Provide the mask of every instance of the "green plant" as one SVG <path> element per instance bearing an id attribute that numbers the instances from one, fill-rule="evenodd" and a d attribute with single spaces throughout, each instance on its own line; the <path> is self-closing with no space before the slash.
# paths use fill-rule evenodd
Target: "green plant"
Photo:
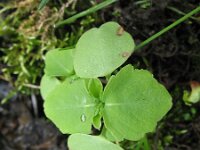
<path id="1" fill-rule="evenodd" d="M 69 139 L 69 147 L 74 150 L 79 149 L 93 149 L 93 145 L 90 144 L 91 140 L 96 143 L 102 143 L 102 147 L 96 147 L 97 150 L 104 146 L 111 150 L 122 149 L 118 146 L 116 146 L 102 138 L 103 137 L 111 141 L 119 142 L 125 139 L 136 141 L 144 137 L 145 134 L 154 130 L 158 121 L 168 112 L 171 107 L 171 97 L 165 88 L 154 79 L 151 73 L 145 70 L 134 69 L 132 65 L 128 65 L 122 68 L 116 73 L 116 69 L 124 63 L 134 51 L 135 45 L 133 40 L 129 33 L 125 32 L 123 28 L 118 24 L 114 22 L 109 22 L 104 24 L 99 28 L 93 28 L 82 35 L 74 49 L 56 49 L 47 53 L 45 63 L 45 74 L 42 79 L 41 84 L 41 93 L 45 101 L 44 108 L 46 116 L 55 123 L 62 133 L 72 134 Z M 92 126 L 101 131 L 100 135 L 96 137 L 83 134 L 90 134 Z M 97 77 L 106 77 L 105 86 L 103 89 L 102 79 Z M 79 143 L 75 145 L 75 141 Z"/>
<path id="2" fill-rule="evenodd" d="M 118 146 L 116 146 L 102 138 L 103 137 L 111 141 L 119 142 L 125 139 L 136 141 L 140 139 L 147 133 L 153 131 L 157 123 L 167 112 L 171 106 L 171 97 L 164 87 L 157 82 L 148 71 L 133 69 L 133 66 L 128 65 L 123 68 L 115 75 L 110 75 L 117 72 L 116 69 L 122 65 L 134 51 L 141 48 L 187 19 L 200 11 L 200 6 L 162 30 L 135 47 L 134 42 L 130 35 L 123 30 L 117 23 L 111 22 L 104 24 L 98 29 L 94 28 L 85 33 L 80 39 L 74 49 L 57 49 L 46 55 L 46 65 L 45 74 L 42 79 L 41 84 L 41 91 L 42 95 L 45 100 L 44 106 L 47 117 L 50 118 L 63 133 L 73 134 L 69 138 L 69 147 L 74 150 L 83 149 L 122 149 Z M 55 27 L 62 25 L 71 23 L 77 19 L 102 8 L 118 0 L 108 0 L 93 7 L 66 20 L 58 22 Z M 136 149 L 140 149 L 142 145 L 147 149 L 151 149 L 150 148 L 146 137 L 137 144 Z M 91 133 L 91 125 L 102 132 L 99 136 L 94 136 L 84 135 Z M 101 80 L 97 77 L 104 77 L 108 80 L 102 80 L 105 85 L 104 91 Z M 65 55 L 68 56 L 68 63 L 63 61 Z M 55 59 L 55 63 L 50 62 Z"/>

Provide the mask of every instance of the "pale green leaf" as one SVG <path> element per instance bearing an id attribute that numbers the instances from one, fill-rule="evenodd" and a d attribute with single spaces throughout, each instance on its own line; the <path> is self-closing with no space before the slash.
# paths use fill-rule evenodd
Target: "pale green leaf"
<path id="1" fill-rule="evenodd" d="M 120 137 L 120 136 L 126 139 L 131 140 L 138 140 L 142 138 L 145 133 L 152 132 L 155 128 L 158 121 L 168 112 L 171 107 L 172 103 L 171 101 L 171 97 L 167 90 L 153 78 L 152 74 L 147 71 L 134 69 L 130 64 L 122 69 L 116 76 L 112 77 L 107 85 L 103 94 L 103 99 L 105 103 L 103 114 L 104 123 L 106 128 L 111 132 L 113 136 Z"/>
<path id="2" fill-rule="evenodd" d="M 117 68 L 125 62 L 132 53 L 134 50 L 135 45 L 133 40 L 130 34 L 124 31 L 122 27 L 118 24 L 114 22 L 109 22 L 104 24 L 99 28 L 94 28 L 88 31 L 82 35 L 77 44 L 75 50 L 74 64 L 75 70 L 78 76 L 85 78 L 93 78 L 105 76 L 111 73 Z"/>
<path id="3" fill-rule="evenodd" d="M 49 76 L 68 76 L 74 73 L 73 62 L 73 49 L 67 50 L 63 50 L 55 49 L 50 51 L 46 54 L 45 63 L 45 74 L 47 74 Z"/>
<path id="4" fill-rule="evenodd" d="M 87 85 L 88 83 L 87 87 L 88 85 L 88 90 L 94 97 L 99 98 L 100 98 L 101 94 L 102 96 L 103 90 L 103 86 L 100 80 L 98 79 L 89 79 Z"/>
<path id="5" fill-rule="evenodd" d="M 98 136 L 94 136 L 82 134 L 74 134 L 70 136 L 68 140 L 68 145 L 70 150 L 123 150 L 122 148 L 117 145 L 112 143 L 108 141 L 102 137 Z"/>
<path id="6" fill-rule="evenodd" d="M 93 121 L 93 125 L 96 129 L 100 130 L 102 124 L 101 120 L 102 116 L 101 114 L 96 114 L 98 115 L 94 116 Z"/>
<path id="7" fill-rule="evenodd" d="M 91 127 L 95 113 L 96 108 L 96 102 L 94 98 L 90 96 L 88 92 L 85 83 L 86 82 L 82 79 L 78 79 L 71 82 L 68 80 L 64 81 L 63 83 L 56 87 L 46 99 L 44 104 L 44 108 L 46 116 L 55 123 L 55 124 L 61 131 L 63 133 L 73 134 L 74 133 L 84 133 L 89 134 L 91 131 Z"/>
<path id="8" fill-rule="evenodd" d="M 184 92 L 183 99 L 187 105 L 190 105 L 196 103 L 200 101 L 200 83 L 196 81 L 191 81 L 190 84 L 191 88 L 191 92 L 185 90 Z"/>
<path id="9" fill-rule="evenodd" d="M 48 76 L 46 75 L 44 75 L 41 80 L 40 86 L 40 90 L 42 98 L 45 100 L 48 95 L 56 88 L 56 86 L 60 84 L 60 82 L 57 78 Z"/>
<path id="10" fill-rule="evenodd" d="M 190 95 L 188 101 L 190 103 L 196 103 L 200 101 L 200 87 L 199 87 L 195 89 L 194 89 Z"/>
<path id="11" fill-rule="evenodd" d="M 102 119 L 101 111 L 103 107 L 102 102 L 100 100 L 101 95 L 102 97 L 103 90 L 103 86 L 100 80 L 98 79 L 86 79 L 85 82 L 86 80 L 86 84 L 89 92 L 92 96 L 96 98 L 97 105 L 96 108 L 95 114 L 93 120 L 93 125 L 96 129 L 100 129 L 101 125 L 101 117 Z"/>

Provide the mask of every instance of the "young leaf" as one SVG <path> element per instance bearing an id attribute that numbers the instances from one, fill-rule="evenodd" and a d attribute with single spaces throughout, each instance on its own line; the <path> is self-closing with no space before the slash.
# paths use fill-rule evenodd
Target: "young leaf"
<path id="1" fill-rule="evenodd" d="M 102 123 L 101 121 L 102 115 L 98 114 L 97 115 L 93 117 L 93 124 L 94 128 L 98 129 L 99 130 L 100 130 Z"/>
<path id="2" fill-rule="evenodd" d="M 47 74 L 49 76 L 68 76 L 74 73 L 73 62 L 73 49 L 67 50 L 63 50 L 55 49 L 50 51 L 46 54 L 45 65 L 45 74 Z"/>
<path id="3" fill-rule="evenodd" d="M 45 100 L 48 95 L 56 88 L 56 86 L 60 84 L 60 82 L 57 78 L 48 76 L 46 75 L 44 75 L 41 80 L 40 86 L 40 90 L 42 98 Z"/>
<path id="4" fill-rule="evenodd" d="M 184 92 L 183 99 L 187 105 L 190 105 L 196 103 L 200 101 L 200 83 L 196 81 L 191 81 L 190 84 L 191 88 L 191 92 L 185 90 Z"/>
<path id="5" fill-rule="evenodd" d="M 89 79 L 87 84 L 88 88 L 88 91 L 96 98 L 100 98 L 101 94 L 102 96 L 103 90 L 103 86 L 100 80 L 98 78 L 96 79 Z"/>
<path id="6" fill-rule="evenodd" d="M 133 40 L 130 34 L 124 31 L 122 27 L 118 24 L 114 22 L 109 22 L 104 24 L 99 28 L 100 29 L 94 28 L 92 29 L 83 34 L 79 40 L 77 44 L 75 49 L 74 66 L 76 74 L 81 77 L 86 78 L 93 78 L 105 76 L 111 73 L 117 68 L 125 62 L 132 53 L 134 50 L 135 45 Z"/>
<path id="7" fill-rule="evenodd" d="M 105 125 L 107 129 L 112 132 L 113 136 L 119 137 L 120 136 L 126 139 L 131 140 L 138 140 L 143 137 L 145 133 L 152 132 L 156 126 L 157 122 L 166 114 L 171 107 L 172 104 L 170 95 L 164 87 L 160 84 L 153 78 L 152 74 L 147 71 L 143 70 L 134 70 L 131 65 L 128 65 L 122 69 L 115 77 L 112 77 L 107 85 L 103 94 L 103 98 L 105 105 L 103 113 L 103 117 Z"/>
<path id="8" fill-rule="evenodd" d="M 64 81 L 63 83 L 56 87 L 56 89 L 51 92 L 46 99 L 44 105 L 44 110 L 47 117 L 54 122 L 56 126 L 60 129 L 62 133 L 66 133 L 70 134 L 77 133 L 82 133 L 89 134 L 91 131 L 91 127 L 96 108 L 96 102 L 94 98 L 90 96 L 86 88 L 85 81 L 82 79 L 78 79 L 71 82 L 69 82 L 69 80 Z"/>
<path id="9" fill-rule="evenodd" d="M 98 136 L 94 136 L 82 134 L 74 134 L 70 136 L 68 142 L 69 149 L 74 150 L 123 150 L 122 148 L 117 145 L 112 143 L 108 141 L 102 137 Z"/>

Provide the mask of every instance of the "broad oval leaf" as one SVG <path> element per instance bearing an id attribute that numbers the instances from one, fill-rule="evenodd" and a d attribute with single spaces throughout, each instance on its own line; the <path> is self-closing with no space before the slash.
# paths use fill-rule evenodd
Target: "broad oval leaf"
<path id="1" fill-rule="evenodd" d="M 42 98 L 45 100 L 48 95 L 56 88 L 56 86 L 60 84 L 60 82 L 57 78 L 48 76 L 46 75 L 44 75 L 41 80 L 40 86 L 40 90 Z"/>
<path id="2" fill-rule="evenodd" d="M 117 145 L 112 143 L 108 141 L 102 137 L 98 136 L 94 136 L 82 134 L 74 134 L 70 136 L 68 140 L 68 145 L 70 150 L 123 150 L 122 148 Z"/>
<path id="3" fill-rule="evenodd" d="M 103 98 L 105 105 L 103 113 L 103 117 L 106 128 L 110 130 L 115 137 L 120 137 L 130 140 L 138 140 L 143 137 L 145 133 L 152 132 L 155 128 L 158 121 L 168 112 L 171 107 L 172 103 L 171 101 L 171 97 L 167 90 L 153 78 L 152 74 L 147 71 L 143 70 L 134 70 L 132 66 L 128 65 L 122 69 L 116 76 L 112 77 L 107 85 L 103 94 Z"/>
<path id="4" fill-rule="evenodd" d="M 94 98 L 90 96 L 85 85 L 85 81 L 82 79 L 78 79 L 72 82 L 68 80 L 64 81 L 63 83 L 56 87 L 56 89 L 51 92 L 46 99 L 44 103 L 44 110 L 47 117 L 54 122 L 56 126 L 60 129 L 62 133 L 66 133 L 70 134 L 77 133 L 84 133 L 89 134 L 91 131 L 91 127 L 96 108 L 96 102 Z"/>
<path id="5" fill-rule="evenodd" d="M 47 53 L 45 59 L 45 74 L 47 74 L 49 76 L 68 76 L 74 73 L 73 60 L 73 49 L 66 50 L 54 49 L 56 50 L 52 50 Z"/>
<path id="6" fill-rule="evenodd" d="M 117 23 L 113 22 L 109 22 L 104 24 L 99 28 L 94 28 L 88 31 L 82 35 L 77 44 L 75 49 L 74 66 L 76 74 L 81 77 L 86 78 L 93 78 L 105 76 L 111 73 L 117 68 L 125 62 L 132 53 L 134 50 L 135 45 L 133 40 L 130 34 L 124 31 L 122 27 Z"/>

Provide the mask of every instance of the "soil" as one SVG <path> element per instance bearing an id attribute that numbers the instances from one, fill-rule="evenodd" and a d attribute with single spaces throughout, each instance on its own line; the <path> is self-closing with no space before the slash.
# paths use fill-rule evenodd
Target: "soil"
<path id="1" fill-rule="evenodd" d="M 166 150 L 196 150 L 200 149 L 200 103 L 196 104 L 191 107 L 185 105 L 182 100 L 183 89 L 189 89 L 189 81 L 200 81 L 200 15 L 196 15 L 195 18 L 188 20 L 152 42 L 132 55 L 127 62 L 133 64 L 137 67 L 150 70 L 159 81 L 166 86 L 171 93 L 173 97 L 174 104 L 172 110 L 168 113 L 167 117 L 163 120 L 163 124 L 159 125 L 156 133 L 151 135 L 153 143 L 152 147 L 156 150 L 161 141 L 161 143 Z M 42 107 L 43 102 L 40 96 L 33 93 L 30 97 L 19 95 L 0 107 L 0 149 L 5 150 L 63 150 L 67 149 L 66 144 L 67 135 L 62 135 L 54 125 L 45 118 Z M 186 13 L 192 10 L 200 4 L 199 0 L 189 0 L 185 1 L 177 0 L 167 0 L 163 1 L 159 0 L 151 0 L 150 5 L 146 8 L 136 4 L 136 1 L 128 0 L 121 0 L 115 4 L 99 12 L 103 22 L 113 20 L 118 21 L 134 38 L 137 44 L 159 31 L 179 18 L 183 16 L 170 8 L 172 7 Z M 2 98 L 11 88 L 8 83 L 0 82 L 0 98 Z M 172 135 L 172 139 L 169 143 L 164 140 L 168 135 Z M 185 114 L 190 114 L 190 119 L 185 118 Z M 193 115 L 191 109 L 195 109 L 197 111 Z M 36 97 L 37 104 L 33 106 L 34 100 Z M 188 132 L 182 133 L 176 133 L 180 131 L 184 130 Z M 117 15 L 119 12 L 120 16 Z"/>
<path id="2" fill-rule="evenodd" d="M 49 121 L 44 117 L 42 110 L 42 99 L 38 96 L 33 95 L 30 97 L 19 95 L 17 97 L 13 98 L 7 103 L 1 106 L 0 109 L 0 149 L 3 150 L 60 150 L 66 150 L 66 142 L 67 136 L 61 134 L 55 126 Z M 1 92 L 0 95 L 6 95 L 11 89 L 9 85 L 1 82 L 0 85 Z M 41 108 L 33 107 L 34 98 L 38 98 L 35 100 L 40 103 L 37 104 Z"/>

